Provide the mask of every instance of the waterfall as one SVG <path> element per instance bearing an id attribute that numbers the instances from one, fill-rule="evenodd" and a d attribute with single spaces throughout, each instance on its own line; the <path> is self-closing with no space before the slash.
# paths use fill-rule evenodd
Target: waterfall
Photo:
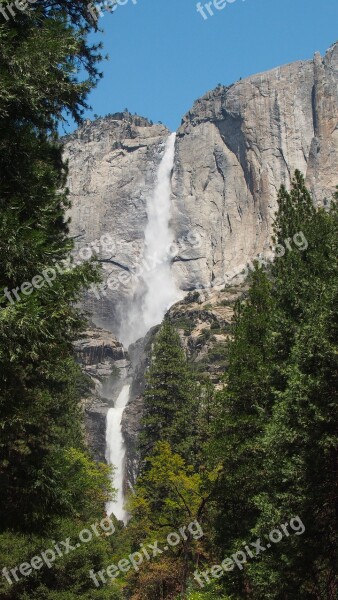
<path id="1" fill-rule="evenodd" d="M 146 292 L 143 302 L 143 320 L 147 331 L 153 326 L 161 322 L 166 311 L 172 304 L 180 298 L 176 285 L 171 273 L 169 250 L 172 239 L 169 227 L 170 216 L 171 174 L 174 163 L 175 144 L 176 134 L 172 133 L 168 139 L 164 155 L 159 167 L 156 187 L 153 195 L 149 200 L 147 204 L 148 223 L 145 232 L 145 263 L 151 267 L 149 271 L 145 272 L 144 279 L 146 286 Z"/>
<path id="2" fill-rule="evenodd" d="M 170 246 L 173 240 L 169 229 L 170 215 L 171 183 L 171 175 L 174 163 L 176 134 L 171 134 L 167 140 L 163 156 L 158 169 L 156 185 L 147 202 L 147 215 L 148 219 L 145 231 L 145 250 L 142 263 L 143 267 L 141 276 L 138 280 L 131 309 L 126 316 L 122 325 L 119 337 L 125 346 L 144 336 L 151 327 L 161 323 L 165 313 L 171 305 L 181 298 L 181 294 L 177 288 L 171 272 Z M 121 426 L 122 415 L 129 398 L 130 385 L 125 385 L 122 390 L 116 402 L 115 407 L 110 409 L 107 416 L 106 448 L 106 460 L 117 468 L 114 474 L 114 487 L 118 489 L 116 502 L 108 502 L 106 510 L 109 516 L 112 512 L 120 520 L 127 521 L 127 515 L 123 508 L 123 487 L 125 450 Z"/>
<path id="3" fill-rule="evenodd" d="M 108 464 L 114 465 L 115 469 L 112 479 L 113 485 L 117 490 L 116 500 L 107 503 L 106 508 L 107 515 L 115 514 L 116 518 L 126 523 L 127 519 L 127 514 L 123 507 L 124 499 L 123 487 L 124 475 L 124 470 L 125 448 L 122 431 L 121 423 L 123 412 L 129 400 L 129 395 L 130 385 L 125 385 L 122 389 L 116 401 L 114 408 L 110 408 L 107 415 L 106 442 L 106 459 Z"/>
<path id="4" fill-rule="evenodd" d="M 145 250 L 142 263 L 142 275 L 134 297 L 135 301 L 121 328 L 120 338 L 126 346 L 144 336 L 151 327 L 160 323 L 169 307 L 182 297 L 177 287 L 171 272 L 170 246 L 173 241 L 169 226 L 170 219 L 171 175 L 174 163 L 176 134 L 172 133 L 168 138 L 163 156 L 158 169 L 156 185 L 154 191 L 147 200 L 147 214 L 148 220 L 145 232 Z"/>

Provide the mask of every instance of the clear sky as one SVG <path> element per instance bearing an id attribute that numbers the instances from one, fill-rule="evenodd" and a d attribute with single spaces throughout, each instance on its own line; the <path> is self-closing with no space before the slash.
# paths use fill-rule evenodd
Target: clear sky
<path id="1" fill-rule="evenodd" d="M 92 37 L 96 40 L 102 39 L 105 50 L 111 57 L 101 66 L 105 76 L 99 83 L 97 89 L 91 93 L 90 100 L 93 109 L 87 116 L 93 119 L 94 112 L 101 116 L 127 108 L 156 122 L 160 120 L 172 130 L 178 127 L 182 117 L 189 109 L 197 98 L 220 83 L 226 85 L 234 82 L 240 78 L 300 59 L 310 59 L 317 50 L 323 54 L 328 47 L 338 40 L 338 0 L 230 0 L 222 10 L 213 9 L 214 15 L 205 19 L 196 10 L 197 0 L 120 0 L 126 5 L 118 6 L 113 15 L 106 11 L 98 22 L 105 32 Z"/>

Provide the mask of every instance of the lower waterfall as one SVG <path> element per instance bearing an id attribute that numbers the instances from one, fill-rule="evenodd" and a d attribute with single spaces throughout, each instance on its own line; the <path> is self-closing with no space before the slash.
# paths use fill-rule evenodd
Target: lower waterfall
<path id="1" fill-rule="evenodd" d="M 122 431 L 121 421 L 124 410 L 128 402 L 129 398 L 130 385 L 125 385 L 122 389 L 116 401 L 114 408 L 110 408 L 107 414 L 106 443 L 106 459 L 108 464 L 115 467 L 112 477 L 113 487 L 117 489 L 116 500 L 108 502 L 106 506 L 106 511 L 109 516 L 113 513 L 116 518 L 126 523 L 127 519 L 127 514 L 123 507 L 124 501 L 123 485 L 124 481 L 124 470 L 125 448 Z"/>

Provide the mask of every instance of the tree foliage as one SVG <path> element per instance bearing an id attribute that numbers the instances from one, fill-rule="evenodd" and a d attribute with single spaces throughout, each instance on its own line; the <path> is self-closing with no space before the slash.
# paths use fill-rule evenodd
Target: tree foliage
<path id="1" fill-rule="evenodd" d="M 334 200 L 328 209 L 315 208 L 301 174 L 296 172 L 290 193 L 282 188 L 279 195 L 279 210 L 275 223 L 275 242 L 286 245 L 301 231 L 308 244 L 301 250 L 291 245 L 283 257 L 276 258 L 269 274 L 254 273 L 248 301 L 237 313 L 226 388 L 220 398 L 221 409 L 215 429 L 224 442 L 211 445 L 222 464 L 224 473 L 218 491 L 217 540 L 223 551 L 234 552 L 250 539 L 267 535 L 271 530 L 298 514 L 307 529 L 302 537 L 294 536 L 226 578 L 225 589 L 240 598 L 279 600 L 295 598 L 333 600 L 337 594 L 337 475 L 338 417 L 337 400 L 337 205 Z"/>
<path id="2" fill-rule="evenodd" d="M 151 358 L 151 364 L 146 378 L 147 382 L 144 397 L 145 404 L 141 440 L 141 450 L 143 458 L 150 455 L 153 447 L 160 440 L 169 442 L 169 444 L 191 464 L 196 458 L 196 417 L 198 404 L 197 390 L 191 369 L 188 364 L 178 333 L 168 319 L 165 319 L 155 340 Z"/>
<path id="3" fill-rule="evenodd" d="M 79 122 L 86 106 L 86 97 L 98 78 L 99 47 L 87 43 L 91 28 L 87 13 L 87 1 L 38 0 L 28 13 L 15 8 L 16 16 L 0 23 L 0 405 L 0 561 L 3 566 L 17 567 L 61 539 L 77 536 L 82 529 L 104 516 L 104 503 L 111 493 L 107 467 L 93 463 L 85 450 L 79 392 L 80 371 L 74 360 L 72 344 L 85 325 L 85 317 L 76 306 L 88 283 L 98 281 L 99 275 L 93 264 L 74 265 L 71 258 L 72 242 L 69 237 L 66 211 L 69 207 L 68 193 L 65 187 L 67 172 L 57 131 L 60 122 L 69 115 Z M 114 590 L 93 590 L 87 571 L 94 566 L 98 568 L 108 561 L 109 542 L 101 535 L 87 547 L 83 543 L 78 551 L 63 557 L 51 570 L 45 567 L 10 585 L 1 573 L 1 598 L 8 600 L 98 598 L 117 597 Z M 1 0 L 1 8 L 7 9 L 8 3 Z"/>

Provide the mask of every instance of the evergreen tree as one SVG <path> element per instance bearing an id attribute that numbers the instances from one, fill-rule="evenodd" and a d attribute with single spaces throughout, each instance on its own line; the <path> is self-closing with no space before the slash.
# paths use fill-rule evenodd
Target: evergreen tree
<path id="1" fill-rule="evenodd" d="M 69 206 L 67 192 L 64 188 L 67 171 L 55 131 L 64 109 L 69 111 L 78 120 L 88 92 L 96 78 L 97 51 L 87 46 L 82 5 L 76 13 L 74 2 L 51 3 L 39 2 L 29 16 L 23 12 L 0 26 L 0 175 L 0 309 L 0 398 L 1 432 L 0 444 L 1 524 L 21 528 L 42 528 L 55 512 L 62 510 L 62 490 L 54 467 L 65 447 L 82 445 L 76 383 L 79 373 L 73 358 L 72 343 L 84 325 L 83 316 L 74 306 L 87 283 L 97 280 L 96 270 L 89 264 L 74 268 L 69 257 L 73 245 L 69 239 L 65 211 Z M 83 63 L 90 74 L 86 82 L 78 82 L 75 73 Z"/>
<path id="2" fill-rule="evenodd" d="M 277 256 L 272 266 L 272 272 L 274 283 L 274 294 L 276 298 L 276 320 L 282 333 L 276 340 L 280 375 L 283 380 L 283 371 L 280 367 L 288 357 L 290 353 L 298 323 L 303 319 L 303 313 L 311 299 L 312 294 L 311 287 L 311 280 L 307 279 L 309 275 L 308 262 L 309 257 L 313 255 L 314 246 L 319 242 L 323 250 L 320 240 L 314 240 L 310 245 L 310 241 L 314 234 L 312 226 L 316 213 L 311 196 L 305 185 L 304 178 L 300 172 L 296 170 L 289 193 L 282 185 L 278 197 L 278 210 L 274 224 L 274 231 L 273 242 L 280 245 L 281 255 Z M 283 386 L 282 380 L 277 386 Z M 298 241 L 298 247 L 294 240 Z"/>
<path id="3" fill-rule="evenodd" d="M 256 559 L 248 561 L 240 572 L 225 575 L 225 590 L 239 598 L 281 600 L 321 598 L 331 600 L 337 596 L 337 466 L 338 417 L 337 402 L 337 206 L 334 201 L 329 210 L 315 209 L 301 175 L 296 173 L 290 193 L 282 188 L 279 195 L 279 210 L 275 224 L 275 241 L 286 248 L 282 256 L 277 256 L 271 270 L 271 281 L 261 272 L 254 273 L 248 301 L 237 313 L 226 390 L 220 395 L 221 411 L 214 431 L 226 441 L 211 445 L 224 470 L 218 489 L 218 519 L 216 523 L 216 541 L 228 553 L 235 552 L 249 541 L 259 537 L 263 539 L 273 530 L 297 515 L 307 528 L 303 536 L 290 535 Z"/>
<path id="4" fill-rule="evenodd" d="M 181 454 L 190 465 L 195 463 L 197 451 L 196 446 L 196 421 L 198 401 L 196 386 L 177 332 L 168 319 L 165 319 L 157 336 L 154 344 L 149 371 L 146 378 L 147 382 L 144 397 L 145 404 L 141 440 L 141 452 L 143 460 L 150 454 L 156 442 L 161 441 L 168 441 L 175 452 Z"/>
<path id="5" fill-rule="evenodd" d="M 75 267 L 70 258 L 72 248 L 65 212 L 70 205 L 65 187 L 67 169 L 56 129 L 67 113 L 79 122 L 86 104 L 86 96 L 97 80 L 98 48 L 89 46 L 87 39 L 90 28 L 85 0 L 37 0 L 28 12 L 16 10 L 15 18 L 0 22 L 0 391 L 0 553 L 2 566 L 17 567 L 66 537 L 78 537 L 80 531 L 104 516 L 104 503 L 109 498 L 110 486 L 107 466 L 93 464 L 84 447 L 78 387 L 81 376 L 74 359 L 72 343 L 84 327 L 84 317 L 76 307 L 84 288 L 99 279 L 96 269 L 89 263 Z M 44 567 L 10 585 L 1 573 L 0 596 L 7 600 L 44 600 L 85 598 L 117 598 L 115 590 L 93 590 L 87 571 L 94 566 L 98 569 L 107 562 L 109 546 L 104 536 L 99 536 L 88 548 L 84 545 L 71 555 L 62 557 L 55 569 Z M 1 0 L 1 9 L 9 4 Z"/>
<path id="6" fill-rule="evenodd" d="M 256 522 L 258 511 L 253 501 L 254 495 L 264 487 L 263 452 L 261 441 L 262 433 L 271 413 L 272 398 L 271 383 L 273 354 L 272 349 L 273 302 L 270 283 L 264 271 L 256 269 L 252 275 L 251 287 L 246 301 L 237 304 L 234 317 L 234 338 L 229 348 L 229 366 L 225 381 L 225 389 L 218 396 L 219 412 L 214 425 L 214 437 L 210 445 L 211 453 L 220 464 L 222 470 L 215 493 L 217 506 L 215 528 L 216 544 L 224 556 L 236 552 Z M 245 574 L 238 570 L 232 577 L 231 591 L 243 594 L 246 586 Z"/>
<path id="7" fill-rule="evenodd" d="M 283 265 L 275 264 L 274 270 L 276 295 L 279 311 L 284 317 L 277 320 L 276 337 L 280 351 L 279 368 L 282 374 L 270 422 L 264 434 L 266 489 L 255 498 L 260 515 L 255 531 L 262 533 L 298 514 L 307 530 L 301 538 L 296 536 L 276 547 L 271 555 L 264 556 L 260 564 L 251 566 L 256 592 L 254 597 L 260 598 L 262 594 L 269 599 L 299 598 L 332 600 L 337 597 L 338 585 L 336 578 L 338 562 L 338 509 L 337 498 L 338 432 L 337 385 L 338 381 L 337 324 L 338 277 L 337 261 L 338 207 L 334 202 L 329 210 L 308 208 L 304 217 L 304 200 L 309 204 L 309 197 L 301 177 L 294 180 L 292 192 L 285 203 L 281 204 L 277 224 L 279 237 L 283 238 L 290 231 L 298 204 L 300 208 L 297 225 L 304 233 L 308 242 L 307 251 L 285 254 Z"/>

